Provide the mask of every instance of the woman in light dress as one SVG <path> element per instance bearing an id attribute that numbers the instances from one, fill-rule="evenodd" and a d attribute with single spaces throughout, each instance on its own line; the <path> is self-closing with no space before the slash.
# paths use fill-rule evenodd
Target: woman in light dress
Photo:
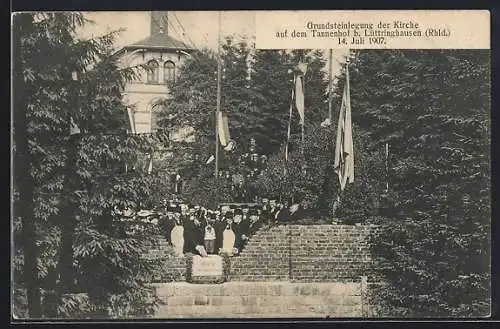
<path id="1" fill-rule="evenodd" d="M 221 252 L 230 255 L 234 254 L 233 253 L 233 249 L 235 244 L 235 240 L 236 240 L 235 234 L 231 228 L 231 222 L 228 222 L 226 228 L 223 233 L 223 237 L 222 246 Z"/>
<path id="2" fill-rule="evenodd" d="M 176 223 L 174 227 L 171 232 L 171 242 L 174 248 L 175 252 L 177 256 L 181 256 L 183 255 L 184 243 L 184 228 L 180 222 L 180 218 L 176 218 L 175 221 Z"/>

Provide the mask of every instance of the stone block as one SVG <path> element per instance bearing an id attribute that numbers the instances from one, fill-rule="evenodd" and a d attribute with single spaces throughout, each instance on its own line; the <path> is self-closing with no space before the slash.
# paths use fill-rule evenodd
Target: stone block
<path id="1" fill-rule="evenodd" d="M 213 306 L 227 306 L 236 305 L 236 306 L 241 304 L 241 297 L 237 296 L 209 296 L 210 300 L 209 304 Z"/>
<path id="2" fill-rule="evenodd" d="M 195 306 L 204 305 L 209 305 L 210 301 L 209 297 L 208 296 L 204 296 L 196 295 L 194 297 L 194 304 Z"/>
<path id="3" fill-rule="evenodd" d="M 253 306 L 257 305 L 257 296 L 251 295 L 253 296 L 241 296 L 241 303 L 243 307 L 248 306 Z"/>
<path id="4" fill-rule="evenodd" d="M 363 316 L 362 312 L 361 305 L 356 305 L 358 306 L 341 306 L 339 310 L 340 315 L 338 316 L 345 317 L 361 317 Z"/>
<path id="5" fill-rule="evenodd" d="M 248 316 L 248 314 L 252 314 L 252 313 L 256 314 L 260 314 L 262 313 L 262 309 L 259 306 L 255 305 L 245 305 L 234 312 L 237 314 L 242 314 Z"/>
<path id="6" fill-rule="evenodd" d="M 172 297 L 168 297 L 167 302 L 168 306 L 193 306 L 194 304 L 194 297 L 192 296 L 170 296 Z"/>
<path id="7" fill-rule="evenodd" d="M 342 299 L 341 299 L 343 307 L 344 306 L 357 306 L 362 304 L 361 296 L 356 296 L 344 295 Z"/>

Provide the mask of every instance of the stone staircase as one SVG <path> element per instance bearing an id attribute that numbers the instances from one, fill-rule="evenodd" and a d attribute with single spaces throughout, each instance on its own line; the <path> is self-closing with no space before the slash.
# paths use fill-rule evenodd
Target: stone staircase
<path id="1" fill-rule="evenodd" d="M 173 248 L 163 236 L 158 236 L 154 238 L 154 243 L 146 245 L 147 251 L 141 257 L 154 263 L 155 268 L 153 276 L 151 278 L 151 282 L 171 282 L 186 281 L 186 259 L 184 256 L 180 257 L 176 255 Z"/>
<path id="2" fill-rule="evenodd" d="M 155 236 L 152 244 L 146 244 L 147 249 L 146 253 L 141 256 L 147 259 L 159 259 L 164 258 L 173 254 L 173 249 L 172 247 L 164 236 L 159 235 Z"/>

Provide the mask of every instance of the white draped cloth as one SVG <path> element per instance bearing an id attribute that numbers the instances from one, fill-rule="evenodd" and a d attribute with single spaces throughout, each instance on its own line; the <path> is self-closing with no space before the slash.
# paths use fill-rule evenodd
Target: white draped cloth
<path id="1" fill-rule="evenodd" d="M 183 226 L 179 225 L 177 225 L 172 229 L 171 234 L 171 240 L 172 244 L 174 247 L 175 252 L 178 256 L 183 255 L 184 243 L 184 230 Z"/>
<path id="2" fill-rule="evenodd" d="M 222 253 L 232 254 L 235 242 L 235 234 L 231 229 L 225 229 L 223 233 Z"/>

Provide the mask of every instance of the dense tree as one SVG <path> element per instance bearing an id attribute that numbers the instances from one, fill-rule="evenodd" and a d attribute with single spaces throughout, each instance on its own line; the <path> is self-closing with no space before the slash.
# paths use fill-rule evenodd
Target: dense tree
<path id="1" fill-rule="evenodd" d="M 335 133 L 331 127 L 311 126 L 305 134 L 304 153 L 297 149 L 291 152 L 289 164 L 285 164 L 285 153 L 284 148 L 271 156 L 267 167 L 259 177 L 255 184 L 256 188 L 261 195 L 279 200 L 299 201 L 309 209 L 309 216 L 314 217 L 335 216 L 339 220 L 348 224 L 366 222 L 368 218 L 377 214 L 378 210 L 378 197 L 381 191 L 380 176 L 376 175 L 375 171 L 380 171 L 380 154 L 367 154 L 361 137 L 355 136 L 354 141 L 356 154 L 355 171 L 357 177 L 354 183 L 348 185 L 342 194 L 340 205 L 334 214 L 334 203 L 339 193 L 339 183 L 333 167 Z M 300 144 L 300 140 L 296 138 L 293 143 Z"/>
<path id="2" fill-rule="evenodd" d="M 490 269 L 489 256 L 490 227 L 489 192 L 489 112 L 490 108 L 489 53 L 477 51 L 359 51 L 349 60 L 351 97 L 356 162 L 356 178 L 354 184 L 349 184 L 342 194 L 337 216 L 345 223 L 363 221 L 380 225 L 382 235 L 373 240 L 373 253 L 381 259 L 382 277 L 388 284 L 378 291 L 376 304 L 381 305 L 382 315 L 439 316 L 478 316 L 489 314 Z M 269 166 L 256 184 L 264 195 L 285 200 L 295 196 L 303 198 L 305 204 L 321 211 L 338 194 L 338 183 L 331 167 L 332 157 L 318 155 L 332 155 L 338 112 L 345 81 L 345 69 L 338 76 L 333 102 L 335 111 L 332 125 L 328 128 L 307 128 L 306 133 L 304 154 L 296 149 L 292 151 L 288 177 L 283 175 L 285 165 L 283 150 L 270 158 Z M 387 177 L 385 163 L 385 143 L 389 143 L 389 172 Z M 309 165 L 315 171 L 301 170 L 304 163 Z M 389 192 L 384 191 L 388 182 Z M 295 144 L 299 137 L 294 135 Z"/>
<path id="3" fill-rule="evenodd" d="M 228 112 L 230 133 L 232 138 L 241 146 L 246 145 L 251 135 L 253 118 L 251 114 L 255 112 L 255 106 L 253 100 L 256 95 L 250 83 L 250 63 L 252 56 L 253 45 L 248 45 L 247 40 L 243 39 L 238 41 L 233 37 L 226 37 L 226 43 L 222 45 L 222 59 L 223 71 L 221 85 L 221 110 Z"/>
<path id="4" fill-rule="evenodd" d="M 14 313 L 19 317 L 88 316 L 101 312 L 106 316 L 146 314 L 152 305 L 145 284 L 150 269 L 140 258 L 141 248 L 139 241 L 145 237 L 128 234 L 116 210 L 127 208 L 139 208 L 155 202 L 152 191 L 161 187 L 161 180 L 152 175 L 124 170 L 131 153 L 151 153 L 151 148 L 157 141 L 155 136 L 127 136 L 125 127 L 126 109 L 120 100 L 125 82 L 134 77 L 138 68 L 119 69 L 117 59 L 110 53 L 116 32 L 96 39 L 76 40 L 75 30 L 87 22 L 80 13 L 29 13 L 15 15 L 14 26 L 16 30 L 15 57 L 14 115 L 19 119 L 14 122 L 16 176 L 14 214 L 14 282 L 16 303 Z M 29 315 L 24 313 L 23 288 L 27 289 Z M 71 120 L 79 127 L 80 133 L 70 136 Z M 40 287 L 44 308 L 40 305 Z M 108 309 L 113 308 L 114 313 L 108 314 Z"/>
<path id="5" fill-rule="evenodd" d="M 268 155 L 278 150 L 286 142 L 293 83 L 293 69 L 300 62 L 308 62 L 308 68 L 305 95 L 307 117 L 305 130 L 316 129 L 326 113 L 326 91 L 327 83 L 324 70 L 325 63 L 321 52 L 308 50 L 291 52 L 272 50 L 256 50 L 244 39 L 238 41 L 233 37 L 227 37 L 222 47 L 221 58 L 222 71 L 221 90 L 221 109 L 228 113 L 231 137 L 236 140 L 238 147 L 234 153 L 220 151 L 219 168 L 238 171 L 238 157 L 247 150 L 250 138 L 255 138 L 261 152 Z M 178 150 L 181 154 L 193 153 L 180 167 L 186 168 L 187 179 L 191 179 L 195 185 L 213 186 L 203 179 L 213 177 L 213 164 L 207 167 L 204 163 L 215 151 L 214 120 L 214 112 L 216 105 L 216 55 L 208 50 L 204 50 L 189 58 L 181 69 L 179 78 L 172 89 L 172 99 L 168 100 L 164 109 L 163 117 L 171 117 L 171 113 L 177 113 L 177 124 L 188 124 L 196 129 L 196 146 L 188 150 L 179 146 Z M 292 132 L 293 137 L 300 136 L 297 111 L 293 109 Z M 299 143 L 291 143 L 290 148 L 297 147 Z M 194 193 L 195 189 L 192 185 L 188 190 Z M 160 125 L 169 126 L 164 120 Z"/>
<path id="6" fill-rule="evenodd" d="M 380 223 L 383 235 L 374 241 L 374 252 L 387 262 L 384 276 L 390 285 L 381 290 L 381 302 L 392 310 L 396 309 L 407 315 L 444 316 L 478 316 L 489 314 L 490 268 L 489 256 L 490 228 L 490 215 L 489 114 L 490 108 L 489 53 L 485 51 L 434 50 L 430 51 L 392 51 L 358 51 L 351 65 L 351 97 L 356 133 L 366 137 L 368 151 L 382 150 L 387 141 L 390 146 L 390 176 L 389 184 L 390 210 Z"/>
<path id="7" fill-rule="evenodd" d="M 194 53 L 188 58 L 180 69 L 179 75 L 175 83 L 171 87 L 171 99 L 165 101 L 162 112 L 158 113 L 158 125 L 163 128 L 172 129 L 181 127 L 186 125 L 194 128 L 196 132 L 197 136 L 213 136 L 213 128 L 214 113 L 216 105 L 216 98 L 217 60 L 214 53 L 211 50 L 205 49 Z"/>
<path id="8" fill-rule="evenodd" d="M 247 123 L 252 127 L 251 131 L 253 136 L 264 151 L 269 154 L 277 151 L 286 139 L 289 108 L 291 100 L 291 94 L 293 78 L 291 71 L 293 65 L 290 61 L 290 55 L 284 51 L 278 50 L 257 50 L 254 57 L 254 64 L 252 68 L 252 74 L 251 87 L 256 91 L 256 96 L 253 100 L 255 113 L 252 115 L 255 121 Z"/>
<path id="9" fill-rule="evenodd" d="M 34 220 L 34 188 L 29 179 L 30 165 L 28 125 L 27 106 L 26 101 L 21 93 L 16 93 L 14 99 L 14 106 L 22 109 L 14 112 L 15 121 L 14 134 L 15 159 L 17 166 L 14 172 L 15 177 L 17 201 L 24 205 L 15 215 L 15 220 L 20 219 L 19 225 L 14 225 L 22 232 L 18 238 L 23 240 L 23 261 L 20 265 L 24 274 L 24 278 L 18 278 L 14 283 L 16 286 L 19 282 L 23 282 L 27 292 L 27 303 L 29 315 L 35 318 L 41 316 L 41 304 L 40 291 L 38 279 L 37 258 L 38 254 L 35 244 L 36 228 Z M 22 53 L 23 45 L 22 34 L 34 34 L 34 27 L 32 21 L 32 17 L 28 15 L 16 15 L 13 33 L 13 45 L 14 69 L 13 84 L 14 88 L 20 88 L 24 83 L 23 71 L 20 68 L 23 63 Z M 26 87 L 28 92 L 33 88 Z"/>

